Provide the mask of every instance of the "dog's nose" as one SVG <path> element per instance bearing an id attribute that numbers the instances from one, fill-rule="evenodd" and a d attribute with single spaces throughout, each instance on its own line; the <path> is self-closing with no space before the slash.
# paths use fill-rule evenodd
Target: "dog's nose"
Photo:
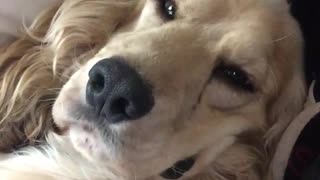
<path id="1" fill-rule="evenodd" d="M 112 58 L 102 60 L 93 66 L 89 73 L 89 80 L 87 85 L 86 94 L 88 104 L 92 106 L 98 114 L 100 118 L 105 118 L 108 122 L 113 123 L 124 121 L 139 119 L 148 113 L 152 108 L 154 104 L 154 99 L 152 94 L 152 90 L 149 84 L 140 76 L 136 70 L 131 67 L 120 57 L 114 57 Z"/>

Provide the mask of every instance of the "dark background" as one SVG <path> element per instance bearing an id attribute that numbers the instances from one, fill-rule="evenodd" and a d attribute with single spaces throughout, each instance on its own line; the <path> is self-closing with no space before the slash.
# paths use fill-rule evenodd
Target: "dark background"
<path id="1" fill-rule="evenodd" d="M 320 0 L 290 0 L 291 7 L 291 11 L 294 17 L 299 21 L 305 40 L 305 70 L 308 84 L 315 79 L 320 79 L 320 4 Z"/>
<path id="2" fill-rule="evenodd" d="M 298 21 L 302 30 L 305 41 L 304 53 L 305 67 L 305 71 L 308 84 L 312 81 L 317 80 L 314 89 L 313 89 L 315 100 L 320 103 L 320 31 L 320 0 L 290 0 L 292 14 Z M 287 168 L 286 169 L 284 180 L 320 180 L 320 112 L 314 117 L 313 117 L 301 133 L 291 153 Z"/>

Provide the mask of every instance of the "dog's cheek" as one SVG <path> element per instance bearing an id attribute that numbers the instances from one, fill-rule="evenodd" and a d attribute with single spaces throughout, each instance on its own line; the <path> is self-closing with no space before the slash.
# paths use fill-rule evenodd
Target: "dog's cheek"
<path id="1" fill-rule="evenodd" d="M 95 129 L 89 131 L 81 127 L 74 126 L 69 130 L 70 140 L 76 150 L 83 156 L 87 159 L 94 162 L 98 162 L 102 160 L 106 160 L 107 159 L 106 154 L 107 148 L 105 148 L 104 142 L 101 137 L 99 131 Z"/>

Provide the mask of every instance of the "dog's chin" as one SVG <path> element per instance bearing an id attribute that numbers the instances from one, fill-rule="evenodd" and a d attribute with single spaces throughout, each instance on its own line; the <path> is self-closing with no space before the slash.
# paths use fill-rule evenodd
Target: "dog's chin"
<path id="1" fill-rule="evenodd" d="M 103 160 L 105 161 L 108 159 L 107 152 L 106 152 L 108 149 L 103 141 L 103 139 L 101 136 L 99 131 L 87 125 L 74 125 L 69 128 L 68 132 L 70 139 L 71 142 L 76 151 L 77 151 L 88 160 L 92 162 L 95 162 Z"/>
<path id="2" fill-rule="evenodd" d="M 129 179 L 134 176 L 134 172 L 138 170 L 131 167 L 129 161 L 123 158 L 118 147 L 114 144 L 106 141 L 101 132 L 96 128 L 87 123 L 80 123 L 76 124 L 72 124 L 68 129 L 67 134 L 69 137 L 71 144 L 76 151 L 89 162 L 94 166 L 105 169 L 105 171 L 110 171 L 119 179 Z M 145 179 L 144 175 L 140 178 Z M 134 167 L 139 169 L 141 167 Z"/>
<path id="3" fill-rule="evenodd" d="M 172 165 L 177 166 L 175 163 L 185 163 L 184 159 L 177 159 L 167 160 L 173 154 L 168 154 L 164 148 L 163 143 L 160 143 L 163 145 L 147 144 L 149 143 L 143 144 L 136 141 L 140 141 L 131 136 L 130 141 L 135 141 L 135 144 L 127 144 L 123 142 L 123 138 L 116 132 L 123 130 L 125 125 L 123 124 L 117 125 L 117 128 L 109 127 L 111 132 L 107 136 L 104 128 L 104 130 L 99 129 L 95 123 L 91 123 L 83 120 L 76 121 L 78 122 L 73 121 L 68 123 L 63 122 L 64 127 L 59 127 L 62 121 L 59 121 L 60 123 L 57 128 L 61 132 L 61 135 L 68 137 L 71 146 L 89 162 L 98 167 L 104 167 L 115 170 L 121 178 L 127 179 L 133 176 L 137 176 L 137 171 L 142 176 L 138 179 L 147 179 L 151 177 L 170 176 L 171 174 L 174 178 L 176 176 L 175 172 L 172 172 Z M 146 146 L 148 150 L 141 148 L 141 146 Z M 190 159 L 190 155 L 182 158 Z M 189 160 L 186 163 L 193 162 Z M 139 147 L 133 147 L 131 146 L 138 146 Z"/>

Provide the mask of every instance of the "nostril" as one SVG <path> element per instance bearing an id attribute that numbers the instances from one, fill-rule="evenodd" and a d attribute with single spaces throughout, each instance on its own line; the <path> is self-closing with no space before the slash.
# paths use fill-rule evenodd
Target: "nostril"
<path id="1" fill-rule="evenodd" d="M 93 91 L 93 92 L 97 93 L 101 93 L 105 87 L 105 80 L 103 75 L 99 73 L 96 73 L 91 79 L 91 87 Z"/>
<path id="2" fill-rule="evenodd" d="M 151 87 L 138 73 L 138 72 L 127 64 L 122 59 L 113 58 L 102 60 L 93 66 L 89 72 L 89 80 L 86 88 L 86 99 L 88 104 L 92 108 L 94 113 L 100 118 L 103 118 L 107 121 L 114 123 L 125 121 L 138 119 L 149 113 L 154 105 L 154 100 Z"/>
<path id="3" fill-rule="evenodd" d="M 121 114 L 127 116 L 126 110 L 130 103 L 127 99 L 123 98 L 119 97 L 121 98 L 118 98 L 112 101 L 112 103 L 110 105 L 110 113 L 114 115 L 117 114 Z M 124 117 L 127 118 L 129 117 Z"/>

